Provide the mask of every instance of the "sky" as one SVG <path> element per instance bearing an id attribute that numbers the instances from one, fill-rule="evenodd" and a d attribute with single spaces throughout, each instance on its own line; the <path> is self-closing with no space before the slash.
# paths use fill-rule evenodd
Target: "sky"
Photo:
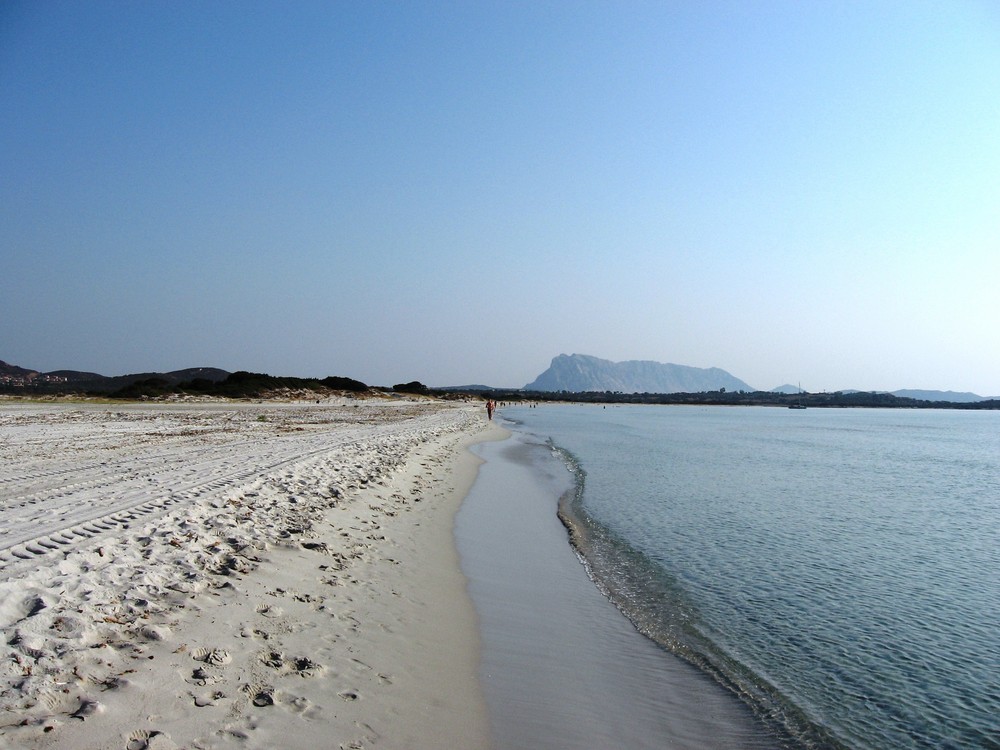
<path id="1" fill-rule="evenodd" d="M 0 5 L 0 360 L 41 371 L 76 369 L 114 375 L 205 366 L 306 377 L 343 374 L 377 386 L 417 380 L 431 385 L 523 386 L 562 352 L 723 368 L 758 389 L 798 382 L 807 390 L 927 388 L 1000 396 L 1000 9 L 993 0 L 618 2 L 376 2 L 5 2 Z"/>

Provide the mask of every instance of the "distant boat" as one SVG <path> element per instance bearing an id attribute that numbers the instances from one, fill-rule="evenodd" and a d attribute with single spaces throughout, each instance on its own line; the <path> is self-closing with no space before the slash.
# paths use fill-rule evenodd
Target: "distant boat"
<path id="1" fill-rule="evenodd" d="M 799 383 L 798 390 L 798 399 L 795 403 L 788 406 L 789 409 L 802 410 L 806 409 L 807 407 L 801 403 L 801 395 L 802 391 Z"/>

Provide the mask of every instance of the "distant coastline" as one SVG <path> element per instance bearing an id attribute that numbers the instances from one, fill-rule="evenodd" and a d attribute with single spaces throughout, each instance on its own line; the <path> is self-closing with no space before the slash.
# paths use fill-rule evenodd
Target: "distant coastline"
<path id="1" fill-rule="evenodd" d="M 144 373 L 111 377 L 94 373 L 66 370 L 44 373 L 0 362 L 0 395 L 29 398 L 77 396 L 133 400 L 174 400 L 181 398 L 265 399 L 272 398 L 295 398 L 316 399 L 345 394 L 358 397 L 398 394 L 417 395 L 443 399 L 482 398 L 513 402 L 563 402 L 617 404 L 660 404 L 718 406 L 768 406 L 787 407 L 796 403 L 808 408 L 871 408 L 1000 410 L 1000 398 L 950 400 L 898 395 L 903 392 L 931 396 L 931 391 L 901 391 L 897 393 L 849 390 L 824 393 L 720 389 L 664 393 L 611 390 L 539 390 L 527 388 L 499 388 L 483 385 L 430 388 L 417 380 L 388 386 L 371 386 L 349 377 L 335 376 L 312 378 L 287 377 L 241 371 L 231 373 L 217 368 L 192 368 L 164 373 Z"/>
<path id="2" fill-rule="evenodd" d="M 808 408 L 871 408 L 993 410 L 1000 409 L 1000 399 L 988 399 L 972 402 L 936 401 L 896 396 L 890 393 L 872 392 L 797 393 L 793 394 L 765 391 L 710 391 L 695 393 L 676 393 L 662 394 L 652 393 L 527 391 L 518 389 L 493 389 L 473 392 L 500 401 L 576 402 L 580 403 L 730 406 L 787 406 L 799 403 Z"/>

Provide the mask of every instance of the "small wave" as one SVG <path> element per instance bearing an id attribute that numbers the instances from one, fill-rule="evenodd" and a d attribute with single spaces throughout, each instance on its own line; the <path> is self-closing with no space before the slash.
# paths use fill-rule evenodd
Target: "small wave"
<path id="1" fill-rule="evenodd" d="M 576 456 L 548 439 L 547 446 L 575 477 L 574 487 L 559 503 L 558 516 L 568 533 L 570 542 L 594 583 L 639 632 L 666 650 L 693 665 L 746 703 L 781 747 L 796 750 L 847 750 L 848 746 L 839 740 L 826 728 L 809 719 L 806 713 L 762 675 L 756 673 L 729 654 L 710 637 L 697 608 L 678 580 L 615 532 L 588 513 L 584 504 L 586 472 Z"/>

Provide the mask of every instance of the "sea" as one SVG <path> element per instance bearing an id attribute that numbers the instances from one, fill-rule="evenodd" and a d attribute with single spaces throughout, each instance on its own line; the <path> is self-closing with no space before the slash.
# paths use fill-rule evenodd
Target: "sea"
<path id="1" fill-rule="evenodd" d="M 456 522 L 456 538 L 481 622 L 484 683 L 498 747 L 634 747 L 839 749 L 1000 748 L 1000 413 L 983 411 L 597 405 L 504 406 L 498 417 L 514 433 L 509 440 L 476 448 L 486 463 Z"/>

